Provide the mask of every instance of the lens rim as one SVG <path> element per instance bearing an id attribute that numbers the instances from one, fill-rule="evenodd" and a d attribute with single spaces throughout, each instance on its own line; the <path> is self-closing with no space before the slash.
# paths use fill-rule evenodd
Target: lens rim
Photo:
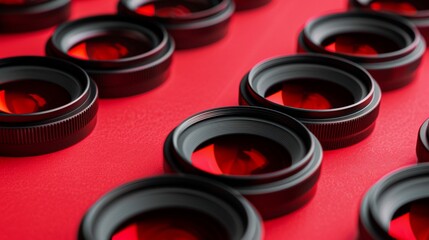
<path id="1" fill-rule="evenodd" d="M 417 142 L 416 151 L 419 163 L 420 162 L 429 162 L 429 119 L 427 119 L 422 125 L 419 130 L 418 138 Z"/>
<path id="2" fill-rule="evenodd" d="M 412 15 L 402 14 L 398 12 L 384 11 L 382 10 L 376 12 L 385 12 L 392 13 L 411 19 L 415 19 L 428 18 L 429 16 L 429 9 L 425 10 L 418 10 L 415 15 Z M 373 2 L 372 1 L 365 4 L 358 0 L 349 0 L 349 7 L 357 8 L 362 9 L 375 11 L 376 10 L 372 10 L 369 5 Z"/>
<path id="3" fill-rule="evenodd" d="M 268 219 L 280 216 L 290 212 L 306 204 L 312 197 L 314 193 L 320 173 L 323 155 L 323 150 L 318 141 L 310 131 L 302 124 L 288 115 L 273 110 L 257 107 L 239 106 L 237 107 L 226 107 L 208 110 L 194 115 L 185 120 L 170 133 L 164 144 L 164 168 L 166 172 L 175 172 L 196 175 L 209 178 L 213 180 L 218 181 L 233 187 L 250 200 L 260 212 L 264 219 Z M 269 173 L 253 175 L 217 175 L 203 170 L 193 165 L 191 160 L 181 151 L 178 145 L 179 137 L 183 134 L 187 134 L 186 130 L 193 126 L 202 125 L 211 120 L 221 121 L 230 118 L 238 117 L 249 123 L 255 121 L 278 127 L 279 130 L 294 134 L 297 139 L 302 142 L 301 149 L 286 149 L 293 155 L 292 151 L 300 151 L 304 152 L 299 159 L 296 159 L 290 167 Z M 288 194 L 290 198 L 279 206 L 275 204 L 269 204 L 277 201 L 283 194 Z M 226 135 L 234 130 L 230 128 L 226 129 L 227 133 L 221 135 Z M 253 129 L 249 127 L 247 131 L 248 135 Z M 272 137 L 270 140 L 281 143 Z"/>
<path id="4" fill-rule="evenodd" d="M 196 198 L 207 203 L 214 204 L 218 207 L 223 207 L 227 206 L 234 212 L 229 215 L 229 220 L 242 225 L 240 230 L 231 228 L 223 223 L 219 217 L 215 218 L 226 228 L 224 229 L 235 236 L 230 240 L 262 240 L 263 228 L 260 217 L 248 201 L 235 191 L 227 186 L 202 178 L 194 176 L 176 175 L 165 175 L 135 181 L 121 186 L 106 194 L 95 203 L 88 211 L 82 219 L 79 231 L 79 240 L 110 240 L 110 236 L 115 233 L 120 226 L 137 215 L 154 209 L 167 208 L 177 206 L 176 201 L 166 201 L 164 196 L 177 196 L 188 199 L 187 206 L 197 210 L 195 206 L 192 205 Z M 128 201 L 139 202 L 150 196 L 158 199 L 154 205 L 136 208 L 130 205 Z M 126 208 L 128 213 L 122 214 L 121 219 L 108 219 L 109 214 L 115 216 L 115 211 Z M 113 221 L 113 227 L 106 226 L 106 221 Z M 95 232 L 100 234 L 95 235 Z"/>
<path id="5" fill-rule="evenodd" d="M 427 178 L 429 171 L 429 163 L 423 163 L 413 166 L 406 167 L 389 174 L 381 179 L 373 186 L 369 190 L 365 195 L 361 202 L 359 222 L 360 235 L 360 239 L 366 240 L 377 239 L 395 239 L 388 234 L 388 225 L 391 220 L 391 216 L 388 220 L 389 215 L 393 216 L 395 212 L 404 206 L 412 202 L 420 199 L 429 198 L 429 178 Z M 391 198 L 394 194 L 395 199 Z"/>

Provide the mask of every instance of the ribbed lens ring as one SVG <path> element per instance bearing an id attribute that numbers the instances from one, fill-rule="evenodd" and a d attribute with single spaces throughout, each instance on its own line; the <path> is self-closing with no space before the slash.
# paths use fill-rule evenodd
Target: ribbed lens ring
<path id="1" fill-rule="evenodd" d="M 110 15 L 102 15 L 69 22 L 60 26 L 46 44 L 46 54 L 73 62 L 85 69 L 98 85 L 101 97 L 122 97 L 141 93 L 152 89 L 163 83 L 168 77 L 174 49 L 174 43 L 164 28 L 156 23 L 145 21 L 139 21 L 125 17 Z"/>
<path id="2" fill-rule="evenodd" d="M 165 237 L 171 231 L 171 237 L 192 236 L 192 239 L 205 240 L 222 233 L 222 239 L 231 240 L 258 240 L 262 239 L 263 230 L 260 218 L 252 206 L 240 195 L 228 187 L 202 178 L 179 175 L 169 175 L 139 180 L 119 187 L 104 196 L 93 205 L 82 220 L 79 235 L 79 240 L 107 240 L 114 239 L 131 224 L 135 224 L 132 234 L 136 234 L 135 239 L 156 239 L 161 236 Z M 160 228 L 155 226 L 161 219 Z M 214 224 L 209 227 L 206 223 Z M 145 216 L 152 216 L 149 220 Z M 196 215 L 200 218 L 192 218 Z M 180 212 L 179 216 L 175 215 Z"/>
<path id="3" fill-rule="evenodd" d="M 416 148 L 417 155 L 419 162 L 429 162 L 429 119 L 424 122 L 420 128 L 418 136 L 417 145 L 417 150 Z"/>
<path id="4" fill-rule="evenodd" d="M 359 12 L 332 14 L 314 19 L 307 23 L 299 37 L 298 44 L 298 52 L 304 52 L 323 53 L 342 57 L 358 63 L 368 71 L 378 83 L 382 90 L 392 90 L 406 85 L 415 79 L 422 58 L 426 48 L 425 42 L 418 31 L 409 21 L 391 14 L 372 12 Z"/>
<path id="5" fill-rule="evenodd" d="M 234 1 L 236 5 L 237 10 L 244 10 L 251 9 L 263 6 L 271 2 L 271 0 L 234 0 Z"/>
<path id="6" fill-rule="evenodd" d="M 118 14 L 147 20 L 156 21 L 164 25 L 175 40 L 178 49 L 184 49 L 198 47 L 210 44 L 220 40 L 227 34 L 230 20 L 235 8 L 233 0 L 201 0 L 193 1 L 187 0 L 178 2 L 170 0 L 120 0 L 118 6 Z"/>
<path id="7" fill-rule="evenodd" d="M 396 1 L 394 0 L 372 0 L 368 1 L 358 0 L 349 0 L 349 8 L 351 9 L 370 10 L 375 11 L 388 12 L 396 14 L 408 19 L 418 28 L 420 32 L 426 40 L 427 43 L 429 39 L 429 5 L 427 1 L 421 0 Z"/>
<path id="8" fill-rule="evenodd" d="M 429 189 L 429 164 L 425 163 L 410 167 L 405 168 L 388 175 L 378 182 L 367 192 L 362 201 L 360 211 L 360 222 L 359 220 L 360 234 L 359 239 L 366 240 L 402 239 L 398 234 L 395 228 L 400 228 L 399 234 L 403 234 L 407 228 L 412 228 L 412 235 L 427 234 L 427 224 L 429 217 L 428 213 Z M 399 218 L 405 214 L 409 214 L 406 216 L 407 222 L 403 222 L 398 226 L 394 220 Z M 421 223 L 425 224 L 422 229 Z M 418 237 L 416 239 L 425 239 Z"/>
<path id="9" fill-rule="evenodd" d="M 265 219 L 277 217 L 292 211 L 302 206 L 310 200 L 315 193 L 322 160 L 322 149 L 318 141 L 304 126 L 294 119 L 282 113 L 263 108 L 251 107 L 229 107 L 209 110 L 190 117 L 172 131 L 164 144 L 165 170 L 169 172 L 175 172 L 191 174 L 202 176 L 224 183 L 235 188 L 247 198 L 259 211 Z"/>
<path id="10" fill-rule="evenodd" d="M 381 92 L 378 86 L 367 72 L 357 65 L 343 59 L 315 54 L 304 54 L 270 59 L 255 66 L 243 79 L 240 85 L 240 94 L 239 101 L 241 105 L 247 105 L 264 107 L 276 110 L 291 115 L 306 125 L 319 140 L 325 149 L 333 149 L 348 146 L 364 139 L 373 131 L 378 114 L 381 97 Z"/>
<path id="11" fill-rule="evenodd" d="M 42 154 L 59 150 L 74 144 L 89 135 L 95 126 L 98 106 L 97 100 L 98 94 L 97 88 L 87 74 L 80 68 L 72 64 L 57 59 L 38 57 L 17 57 L 0 60 L 0 154 L 8 156 L 25 156 Z"/>
<path id="12" fill-rule="evenodd" d="M 29 1 L 16 3 L 10 2 L 0 2 L 0 32 L 12 33 L 15 32 L 21 32 L 37 30 L 50 27 L 65 21 L 69 18 L 71 11 L 71 4 L 70 0 L 56 0 L 44 1 Z"/>

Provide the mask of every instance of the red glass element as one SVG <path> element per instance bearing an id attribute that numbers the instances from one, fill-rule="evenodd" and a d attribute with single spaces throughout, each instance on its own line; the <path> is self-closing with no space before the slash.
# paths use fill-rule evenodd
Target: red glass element
<path id="1" fill-rule="evenodd" d="M 129 36 L 122 36 L 119 32 L 116 36 L 113 33 L 110 35 L 93 37 L 80 42 L 76 44 L 68 50 L 68 54 L 74 57 L 86 60 L 114 60 L 136 56 L 144 53 L 151 50 L 153 47 L 153 45 L 149 39 L 145 37 L 138 38 L 134 38 Z"/>
<path id="2" fill-rule="evenodd" d="M 401 240 L 429 240 L 429 199 L 424 200 L 417 201 L 408 205 L 400 210 L 400 214 L 396 214 L 392 220 L 390 224 L 389 231 L 389 235 L 396 239 Z"/>
<path id="3" fill-rule="evenodd" d="M 127 225 L 119 230 L 112 236 L 112 240 L 214 240 L 223 239 L 228 240 L 229 238 L 224 227 L 218 222 L 208 215 L 189 209 L 164 209 L 143 214 Z"/>
<path id="4" fill-rule="evenodd" d="M 0 84 L 0 112 L 8 114 L 26 114 L 49 110 L 65 105 L 71 101 L 71 95 L 62 87 L 50 82 L 38 80 L 18 80 Z"/>
<path id="5" fill-rule="evenodd" d="M 325 110 L 334 108 L 338 108 L 350 105 L 354 103 L 354 98 L 351 93 L 340 85 L 326 81 L 315 79 L 292 79 L 279 84 L 275 85 L 269 89 L 265 97 L 269 101 L 285 106 L 304 109 L 321 110 Z"/>
<path id="6" fill-rule="evenodd" d="M 375 1 L 370 4 L 370 8 L 373 10 L 378 11 L 387 11 L 397 13 L 403 15 L 416 15 L 418 10 L 416 6 L 413 5 L 412 1 L 390 1 L 386 2 L 380 1 Z"/>
<path id="7" fill-rule="evenodd" d="M 210 173 L 218 175 L 253 175 L 273 172 L 292 166 L 291 156 L 288 151 L 279 144 L 269 139 L 253 135 L 238 135 L 227 135 L 214 138 L 200 145 L 193 153 L 191 157 L 192 163 L 195 167 Z"/>
<path id="8" fill-rule="evenodd" d="M 136 12 L 142 15 L 148 16 L 167 17 L 176 17 L 185 16 L 192 13 L 206 10 L 214 6 L 208 1 L 193 1 L 189 0 L 181 1 L 163 0 L 165 1 L 157 1 L 139 6 L 136 10 Z"/>
<path id="9" fill-rule="evenodd" d="M 322 45 L 327 51 L 334 52 L 351 55 L 364 56 L 374 56 L 380 54 L 392 52 L 402 49 L 398 44 L 391 40 L 383 36 L 375 34 L 369 33 L 343 33 L 329 38 L 322 43 Z"/>

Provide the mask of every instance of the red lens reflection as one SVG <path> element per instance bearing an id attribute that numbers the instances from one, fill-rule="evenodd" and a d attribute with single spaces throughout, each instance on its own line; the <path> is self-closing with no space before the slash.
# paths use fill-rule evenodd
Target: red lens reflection
<path id="1" fill-rule="evenodd" d="M 429 198 L 424 200 L 414 202 L 401 209 L 398 215 L 397 213 L 392 221 L 391 221 L 389 229 L 389 235 L 399 240 L 429 240 Z"/>
<path id="2" fill-rule="evenodd" d="M 214 138 L 199 146 L 193 153 L 191 157 L 192 163 L 195 167 L 210 173 L 220 175 L 253 175 L 273 172 L 292 166 L 291 156 L 288 151 L 279 144 L 269 139 L 253 135 L 227 135 Z"/>
<path id="3" fill-rule="evenodd" d="M 71 96 L 65 89 L 57 85 L 46 81 L 34 80 L 18 80 L 0 84 L 0 112 L 8 114 L 26 114 L 38 112 L 56 108 L 65 105 L 71 101 Z"/>
<path id="4" fill-rule="evenodd" d="M 75 45 L 68 50 L 68 54 L 74 57 L 86 60 L 115 60 L 123 58 L 131 57 L 139 55 L 151 50 L 153 47 L 153 45 L 148 38 L 141 38 L 137 39 L 126 36 L 115 36 L 111 35 L 94 37 L 80 42 Z"/>
<path id="5" fill-rule="evenodd" d="M 187 15 L 196 12 L 207 10 L 213 6 L 209 1 L 192 1 L 188 0 L 182 1 L 177 1 L 166 0 L 162 1 L 158 1 L 142 5 L 136 9 L 136 12 L 142 15 L 148 16 L 169 17 L 178 17 Z"/>
<path id="6" fill-rule="evenodd" d="M 323 110 L 342 107 L 350 105 L 354 103 L 354 98 L 350 92 L 341 86 L 330 82 L 316 79 L 295 79 L 293 80 L 289 80 L 271 87 L 268 91 L 265 98 L 270 101 L 285 106 L 304 109 Z"/>
<path id="7" fill-rule="evenodd" d="M 380 54 L 392 52 L 396 51 L 402 48 L 395 42 L 388 38 L 384 37 L 380 35 L 367 33 L 346 33 L 337 35 L 327 39 L 321 44 L 327 51 L 334 52 L 351 55 L 366 56 L 374 56 Z"/>
<path id="8" fill-rule="evenodd" d="M 164 209 L 143 214 L 134 221 L 118 231 L 112 236 L 112 240 L 194 240 L 214 240 L 223 239 L 227 240 L 230 238 L 222 225 L 211 217 L 203 213 L 188 209 Z"/>
<path id="9" fill-rule="evenodd" d="M 385 2 L 381 1 L 373 1 L 370 5 L 370 9 L 377 11 L 387 11 L 396 13 L 404 15 L 416 15 L 418 10 L 416 6 L 413 5 L 412 1 L 389 1 Z"/>

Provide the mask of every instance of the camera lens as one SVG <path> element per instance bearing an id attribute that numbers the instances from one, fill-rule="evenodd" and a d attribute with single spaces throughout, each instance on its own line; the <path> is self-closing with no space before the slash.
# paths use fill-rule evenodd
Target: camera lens
<path id="1" fill-rule="evenodd" d="M 366 194 L 361 203 L 360 216 L 360 239 L 366 240 L 385 239 L 423 240 L 429 238 L 429 178 L 427 177 L 429 173 L 429 164 L 425 163 L 399 170 L 385 177 L 375 184 Z"/>
<path id="2" fill-rule="evenodd" d="M 19 57 L 0 60 L 0 155 L 7 156 L 26 156 L 43 154 L 63 149 L 80 141 L 90 134 L 95 126 L 98 105 L 97 100 L 98 92 L 96 86 L 82 69 L 70 63 L 56 59 L 40 57 Z"/>
<path id="3" fill-rule="evenodd" d="M 156 23 L 135 20 L 119 16 L 105 15 L 81 19 L 61 25 L 46 44 L 46 54 L 73 62 L 85 69 L 98 85 L 101 97 L 111 98 L 128 96 L 141 93 L 152 89 L 163 83 L 168 77 L 174 49 L 174 43 L 164 28 Z"/>
<path id="4" fill-rule="evenodd" d="M 162 0 L 120 0 L 118 6 L 118 10 L 119 14 L 133 17 L 137 19 L 142 19 L 156 21 L 164 25 L 167 29 L 174 39 L 178 49 L 182 49 L 198 47 L 210 44 L 223 38 L 227 33 L 229 22 L 235 8 L 235 6 L 232 0 L 186 0 L 182 1 Z"/>
<path id="5" fill-rule="evenodd" d="M 252 203 L 265 219 L 277 217 L 292 211 L 302 206 L 309 201 L 315 193 L 322 160 L 322 149 L 316 138 L 300 123 L 287 115 L 266 108 L 250 107 L 227 107 L 210 110 L 196 114 L 183 122 L 170 133 L 164 145 L 165 168 L 166 172 L 176 172 L 203 176 L 228 185 L 239 191 Z"/>
<path id="6" fill-rule="evenodd" d="M 426 48 L 425 42 L 416 28 L 408 20 L 389 14 L 385 14 L 374 12 L 350 12 L 324 16 L 311 21 L 307 24 L 299 36 L 298 45 L 298 52 L 304 52 L 323 53 L 342 57 L 359 64 L 365 68 L 374 78 L 378 83 L 382 90 L 390 90 L 399 88 L 408 84 L 415 78 L 424 53 Z"/>
<path id="7" fill-rule="evenodd" d="M 429 119 L 422 124 L 422 125 L 419 131 L 417 143 L 417 150 L 416 148 L 417 155 L 419 162 L 429 162 Z"/>
<path id="8" fill-rule="evenodd" d="M 0 32 L 10 33 L 32 31 L 50 27 L 66 21 L 69 17 L 71 13 L 71 4 L 70 0 L 0 0 Z"/>
<path id="9" fill-rule="evenodd" d="M 364 139 L 373 131 L 378 113 L 381 96 L 381 92 L 377 84 L 365 70 L 352 62 L 342 59 L 325 55 L 313 54 L 304 54 L 271 59 L 258 64 L 242 79 L 240 86 L 239 101 L 241 105 L 248 105 L 268 108 L 288 114 L 298 119 L 312 131 L 325 149 L 335 149 L 351 145 Z"/>
<path id="10" fill-rule="evenodd" d="M 215 240 L 219 239 L 232 240 L 261 240 L 263 231 L 261 221 L 254 208 L 240 195 L 226 186 L 199 177 L 175 175 L 163 176 L 140 180 L 120 187 L 102 197 L 88 212 L 82 221 L 79 234 L 79 240 L 103 240 L 107 239 L 116 240 L 170 239 Z"/>
<path id="11" fill-rule="evenodd" d="M 429 2 L 424 0 L 404 0 L 402 1 L 396 0 L 349 0 L 349 8 L 354 9 L 359 9 L 377 11 L 388 12 L 392 13 L 397 14 L 408 19 L 420 30 L 421 34 L 425 37 L 427 42 L 429 41 Z"/>
<path id="12" fill-rule="evenodd" d="M 234 0 L 234 1 L 236 5 L 236 9 L 239 10 L 244 10 L 251 9 L 255 8 L 260 7 L 269 3 L 272 0 Z"/>

